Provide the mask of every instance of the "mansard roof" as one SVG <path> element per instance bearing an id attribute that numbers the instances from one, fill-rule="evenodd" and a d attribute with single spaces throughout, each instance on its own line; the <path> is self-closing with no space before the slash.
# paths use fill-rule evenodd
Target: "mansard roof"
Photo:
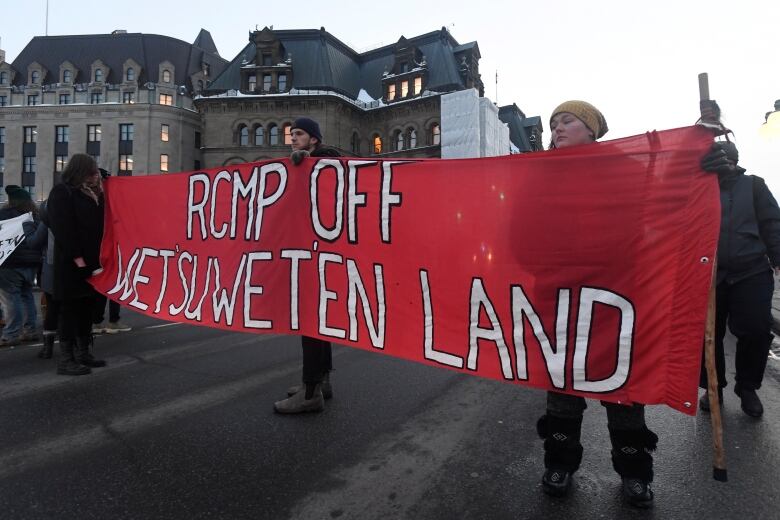
<path id="1" fill-rule="evenodd" d="M 86 35 L 42 36 L 34 37 L 11 64 L 16 71 L 26 71 L 29 64 L 37 62 L 50 72 L 41 81 L 46 84 L 58 82 L 57 72 L 62 62 L 69 61 L 78 69 L 77 77 L 73 78 L 74 83 L 88 83 L 92 64 L 100 59 L 110 70 L 105 83 L 122 83 L 123 65 L 128 59 L 132 59 L 142 67 L 138 83 L 157 82 L 159 65 L 167 60 L 175 67 L 173 83 L 191 88 L 190 75 L 201 70 L 203 61 L 209 63 L 212 76 L 219 74 L 228 62 L 219 56 L 209 33 L 202 29 L 194 45 L 168 36 L 138 33 L 125 33 Z M 19 85 L 26 83 L 26 74 L 17 74 L 12 84 Z"/>
<path id="2" fill-rule="evenodd" d="M 362 53 L 357 52 L 322 28 L 298 30 L 274 30 L 273 32 L 292 59 L 293 78 L 292 87 L 299 89 L 319 89 L 336 91 L 356 100 L 362 87 L 374 100 L 383 97 L 382 85 L 383 73 L 393 69 L 397 44 L 388 45 Z M 445 92 L 465 88 L 455 56 L 455 52 L 476 48 L 476 42 L 460 45 L 446 29 L 442 29 L 407 39 L 403 43 L 416 47 L 426 59 L 428 76 L 426 89 Z M 254 62 L 256 55 L 255 45 L 251 41 L 230 63 L 221 75 L 214 80 L 208 88 L 213 91 L 223 91 L 231 89 L 240 89 L 241 83 L 240 73 L 242 65 Z"/>

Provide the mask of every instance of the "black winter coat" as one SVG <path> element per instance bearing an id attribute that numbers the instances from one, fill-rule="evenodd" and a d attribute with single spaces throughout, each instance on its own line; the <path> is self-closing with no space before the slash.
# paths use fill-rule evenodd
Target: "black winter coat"
<path id="1" fill-rule="evenodd" d="M 744 169 L 739 168 L 737 173 L 719 177 L 721 205 L 721 223 L 718 250 L 718 265 L 717 282 L 735 283 L 750 276 L 770 270 L 770 266 L 780 266 L 780 208 L 762 178 L 751 175 L 744 175 Z"/>
<path id="2" fill-rule="evenodd" d="M 25 234 L 25 238 L 16 248 L 13 252 L 2 264 L 0 268 L 33 267 L 37 268 L 42 262 L 42 252 L 45 247 L 48 235 L 48 231 L 45 225 L 37 221 L 23 223 L 23 227 Z M 0 212 L 0 220 L 5 220 L 17 217 L 25 213 L 16 208 L 3 208 Z"/>
<path id="3" fill-rule="evenodd" d="M 93 294 L 93 289 L 86 281 L 94 270 L 100 267 L 99 256 L 103 230 L 104 203 L 101 196 L 98 204 L 86 194 L 74 187 L 62 183 L 54 186 L 49 195 L 47 205 L 48 217 L 55 240 L 54 245 L 54 298 L 60 300 L 79 298 Z M 87 267 L 79 268 L 73 260 L 80 256 L 84 259 Z"/>

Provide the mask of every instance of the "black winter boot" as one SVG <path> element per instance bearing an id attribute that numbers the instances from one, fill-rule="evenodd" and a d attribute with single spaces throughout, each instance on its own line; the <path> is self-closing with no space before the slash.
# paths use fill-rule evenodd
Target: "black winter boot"
<path id="1" fill-rule="evenodd" d="M 546 469 L 542 478 L 543 491 L 552 496 L 561 497 L 566 495 L 571 487 L 572 475 L 579 467 L 584 449 L 580 443 L 580 436 L 582 417 L 574 418 L 561 418 L 548 414 L 541 417 L 537 424 L 537 431 L 540 437 L 545 440 L 544 444 L 545 454 L 544 461 Z"/>
<path id="2" fill-rule="evenodd" d="M 40 351 L 38 352 L 37 357 L 43 359 L 51 359 L 53 355 L 53 350 L 54 342 L 56 338 L 56 333 L 47 333 L 47 331 L 44 331 L 43 338 L 43 345 Z"/>
<path id="3" fill-rule="evenodd" d="M 88 367 L 102 367 L 106 366 L 106 361 L 95 359 L 90 350 L 93 344 L 93 335 L 82 337 L 77 338 L 75 356 L 78 362 Z"/>
<path id="4" fill-rule="evenodd" d="M 653 479 L 653 461 L 651 453 L 656 449 L 658 438 L 656 434 L 645 427 L 639 430 L 627 430 L 609 429 L 612 446 L 612 460 L 614 469 L 622 478 L 622 491 L 624 496 L 631 505 L 640 508 L 648 508 L 652 506 L 654 496 L 650 484 Z"/>
<path id="5" fill-rule="evenodd" d="M 89 374 L 92 369 L 77 362 L 74 357 L 74 343 L 71 341 L 60 341 L 61 358 L 58 364 L 57 370 L 57 374 L 66 375 L 82 375 Z"/>

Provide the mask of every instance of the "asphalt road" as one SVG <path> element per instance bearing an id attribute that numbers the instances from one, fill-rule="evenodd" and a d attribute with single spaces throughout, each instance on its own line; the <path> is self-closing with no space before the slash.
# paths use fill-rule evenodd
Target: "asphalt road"
<path id="1" fill-rule="evenodd" d="M 278 416 L 271 407 L 300 376 L 300 340 L 294 337 L 258 336 L 183 325 L 164 324 L 126 311 L 123 320 L 134 326 L 134 331 L 97 338 L 96 353 L 110 364 L 84 377 L 55 376 L 55 360 L 37 360 L 34 344 L 0 351 L 0 519 L 425 519 L 648 518 L 669 519 L 780 519 L 778 494 L 780 459 L 780 362 L 771 360 L 761 394 L 767 411 L 763 420 L 754 420 L 743 414 L 730 386 L 725 394 L 724 423 L 729 483 L 713 481 L 709 415 L 689 417 L 660 406 L 648 408 L 648 425 L 661 436 L 656 456 L 655 507 L 649 511 L 634 510 L 621 501 L 618 478 L 611 468 L 605 412 L 597 402 L 590 403 L 583 426 L 584 459 L 569 498 L 552 500 L 541 492 L 542 442 L 535 434 L 535 422 L 544 410 L 544 393 L 343 347 L 334 349 L 334 398 L 320 415 Z"/>

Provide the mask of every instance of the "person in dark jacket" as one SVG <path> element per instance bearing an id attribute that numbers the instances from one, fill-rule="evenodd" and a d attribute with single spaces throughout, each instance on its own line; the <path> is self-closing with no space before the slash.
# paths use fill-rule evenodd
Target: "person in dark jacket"
<path id="1" fill-rule="evenodd" d="M 50 359 L 53 355 L 53 349 L 59 324 L 60 310 L 60 301 L 53 298 L 54 288 L 54 238 L 50 228 L 47 206 L 49 201 L 43 201 L 39 208 L 40 219 L 48 227 L 46 246 L 44 250 L 40 280 L 40 285 L 43 292 L 45 305 L 43 324 L 43 345 L 37 355 L 40 359 Z"/>
<path id="2" fill-rule="evenodd" d="M 39 337 L 37 330 L 37 311 L 32 292 L 36 274 L 41 264 L 41 252 L 47 238 L 47 228 L 38 220 L 38 211 L 28 191 L 18 186 L 8 185 L 5 190 L 8 196 L 8 205 L 0 211 L 0 220 L 6 220 L 29 213 L 33 214 L 33 222 L 24 222 L 23 227 L 26 237 L 0 266 L 0 293 L 6 313 L 6 323 L 0 339 L 0 347 L 16 345 L 23 341 L 36 341 Z"/>
<path id="3" fill-rule="evenodd" d="M 67 375 L 80 375 L 89 373 L 91 367 L 105 366 L 105 361 L 95 359 L 90 352 L 92 341 L 91 333 L 94 292 L 87 279 L 100 268 L 99 255 L 103 231 L 103 219 L 104 203 L 100 172 L 93 158 L 85 154 L 75 154 L 69 161 L 62 175 L 62 182 L 54 186 L 49 195 L 47 207 L 54 239 L 54 298 L 61 302 L 59 332 L 61 357 L 56 373 Z"/>
<path id="4" fill-rule="evenodd" d="M 310 337 L 302 336 L 303 365 L 302 384 L 294 386 L 288 389 L 288 398 L 274 403 L 274 408 L 277 413 L 292 414 L 307 412 L 321 412 L 324 408 L 324 400 L 331 398 L 333 394 L 330 380 L 330 373 L 332 369 L 332 353 L 331 344 L 327 341 Z M 291 131 L 292 162 L 297 165 L 306 157 L 340 157 L 341 153 L 337 149 L 322 144 L 322 136 L 320 128 L 317 122 L 309 118 L 304 117 L 296 120 L 292 126 Z"/>
<path id="5" fill-rule="evenodd" d="M 718 391 L 722 401 L 722 390 L 726 385 L 724 348 L 723 343 L 727 325 L 737 339 L 735 362 L 736 370 L 734 392 L 740 397 L 742 410 L 749 416 L 762 417 L 763 406 L 756 392 L 761 386 L 773 337 L 771 330 L 772 323 L 771 304 L 774 287 L 773 268 L 780 271 L 780 208 L 762 178 L 752 175 L 745 175 L 746 170 L 738 166 L 738 151 L 734 142 L 715 142 L 711 151 L 702 161 L 702 170 L 717 172 L 720 189 L 721 209 L 721 223 L 718 250 L 716 301 L 716 366 L 718 381 Z M 709 411 L 709 397 L 706 391 L 700 401 L 700 408 Z M 702 369 L 701 386 L 707 388 L 706 372 Z"/>

